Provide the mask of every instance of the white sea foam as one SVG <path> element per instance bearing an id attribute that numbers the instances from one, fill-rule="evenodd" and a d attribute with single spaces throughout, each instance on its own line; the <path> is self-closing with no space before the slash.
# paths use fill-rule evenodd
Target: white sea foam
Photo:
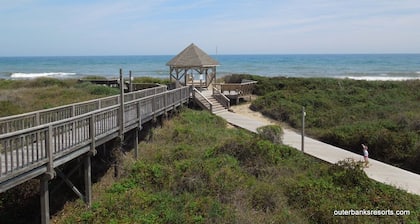
<path id="1" fill-rule="evenodd" d="M 56 72 L 47 72 L 43 73 L 13 73 L 11 74 L 11 78 L 25 78 L 29 79 L 31 78 L 48 77 L 60 77 L 76 75 L 76 73 L 57 72 Z"/>

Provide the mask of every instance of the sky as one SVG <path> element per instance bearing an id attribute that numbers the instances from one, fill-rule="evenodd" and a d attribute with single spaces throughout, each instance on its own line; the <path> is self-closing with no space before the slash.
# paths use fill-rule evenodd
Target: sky
<path id="1" fill-rule="evenodd" d="M 271 0 L 105 0 L 0 0 L 0 56 L 75 56 L 108 55 L 175 55 L 193 42 L 209 54 L 337 54 L 356 53 L 420 53 L 420 0 L 414 0 Z"/>

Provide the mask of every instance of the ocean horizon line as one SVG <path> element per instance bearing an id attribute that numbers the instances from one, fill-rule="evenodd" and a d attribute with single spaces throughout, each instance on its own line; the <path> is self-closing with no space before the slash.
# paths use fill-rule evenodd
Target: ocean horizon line
<path id="1" fill-rule="evenodd" d="M 208 54 L 211 56 L 287 56 L 289 55 L 294 56 L 294 55 L 298 56 L 311 55 L 318 56 L 327 55 L 325 56 L 332 55 L 330 56 L 339 55 L 395 55 L 420 55 L 420 51 L 419 53 L 236 53 L 214 54 Z M 47 57 L 87 57 L 138 57 L 144 56 L 148 57 L 159 56 L 176 56 L 178 53 L 174 54 L 124 54 L 106 55 L 108 54 L 100 55 L 32 55 L 12 56 L 0 55 L 0 58 L 35 58 L 40 57 L 38 58 Z"/>
<path id="2" fill-rule="evenodd" d="M 230 74 L 251 74 L 270 77 L 334 77 L 344 78 L 349 77 L 377 79 L 420 79 L 420 54 L 262 54 L 237 55 L 219 54 L 211 56 L 220 63 L 216 72 L 222 76 Z M 166 64 L 174 55 L 138 55 L 128 56 L 60 56 L 14 57 L 0 57 L 0 77 L 5 79 L 38 77 L 42 76 L 70 78 L 75 77 L 97 76 L 112 77 L 119 76 L 119 69 L 123 69 L 123 72 L 132 71 L 133 75 L 143 77 L 168 77 L 169 69 Z"/>

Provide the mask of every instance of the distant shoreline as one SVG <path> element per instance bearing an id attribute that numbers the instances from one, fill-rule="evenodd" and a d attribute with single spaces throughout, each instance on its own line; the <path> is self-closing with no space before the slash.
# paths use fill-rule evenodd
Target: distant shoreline
<path id="1" fill-rule="evenodd" d="M 90 76 L 85 76 L 79 75 L 75 73 L 55 72 L 47 72 L 45 73 L 12 73 L 9 79 L 14 80 L 31 80 L 39 78 L 45 78 L 66 79 L 77 79 L 89 77 Z M 354 76 L 338 77 L 340 76 L 334 77 L 302 77 L 296 76 L 298 77 L 282 76 L 275 76 L 273 77 L 292 78 L 314 78 L 347 79 L 365 81 L 401 81 L 420 80 L 420 75 L 419 77 L 406 77 L 400 76 L 402 77 L 372 76 Z M 149 77 L 165 79 L 169 79 L 169 77 L 165 78 L 166 77 L 143 76 L 141 77 Z M 231 75 L 233 74 L 218 74 L 219 78 Z M 107 79 L 118 78 L 116 77 L 110 77 L 102 76 Z M 102 75 L 96 75 L 100 77 Z"/>
<path id="2" fill-rule="evenodd" d="M 220 64 L 217 68 L 218 78 L 231 74 L 251 74 L 269 77 L 303 77 L 326 78 L 347 78 L 369 80 L 397 80 L 420 79 L 420 54 L 295 54 L 275 54 L 271 55 L 211 55 Z M 119 77 L 119 68 L 123 69 L 124 76 L 128 76 L 130 70 L 134 77 L 144 77 L 165 78 L 169 77 L 169 67 L 165 65 L 173 56 L 167 55 L 165 56 L 97 56 L 45 57 L 16 57 L 10 58 L 0 57 L 0 78 L 7 79 L 39 77 L 44 76 L 58 78 L 81 78 L 87 76 L 103 76 L 109 78 Z M 194 71 L 193 75 L 198 79 L 199 74 Z"/>

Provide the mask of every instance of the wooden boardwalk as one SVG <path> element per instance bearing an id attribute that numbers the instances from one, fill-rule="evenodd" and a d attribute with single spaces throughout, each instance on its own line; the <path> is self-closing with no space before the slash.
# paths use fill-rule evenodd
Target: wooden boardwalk
<path id="1" fill-rule="evenodd" d="M 124 94 L 124 102 L 121 103 L 119 95 L 56 108 L 8 117 L 0 118 L 0 193 L 26 181 L 46 173 L 53 175 L 55 168 L 68 162 L 73 159 L 90 152 L 95 154 L 95 147 L 136 128 L 141 128 L 143 124 L 187 102 L 191 95 L 191 87 L 184 87 L 172 90 L 166 92 L 166 87 L 158 87 L 140 91 Z"/>
<path id="2" fill-rule="evenodd" d="M 392 166 L 373 159 L 369 159 L 370 166 L 364 170 L 368 177 L 379 182 L 401 189 L 414 194 L 420 195 L 420 175 Z M 305 136 L 305 153 L 330 163 L 336 163 L 341 160 L 348 158 L 352 158 L 356 160 L 363 160 L 362 156 L 348 151 L 322 142 Z M 223 118 L 233 125 L 254 132 L 259 127 L 272 124 L 264 121 L 236 113 L 228 112 L 224 112 L 216 114 Z M 301 135 L 292 130 L 284 129 L 283 143 L 299 150 L 301 147 Z"/>

